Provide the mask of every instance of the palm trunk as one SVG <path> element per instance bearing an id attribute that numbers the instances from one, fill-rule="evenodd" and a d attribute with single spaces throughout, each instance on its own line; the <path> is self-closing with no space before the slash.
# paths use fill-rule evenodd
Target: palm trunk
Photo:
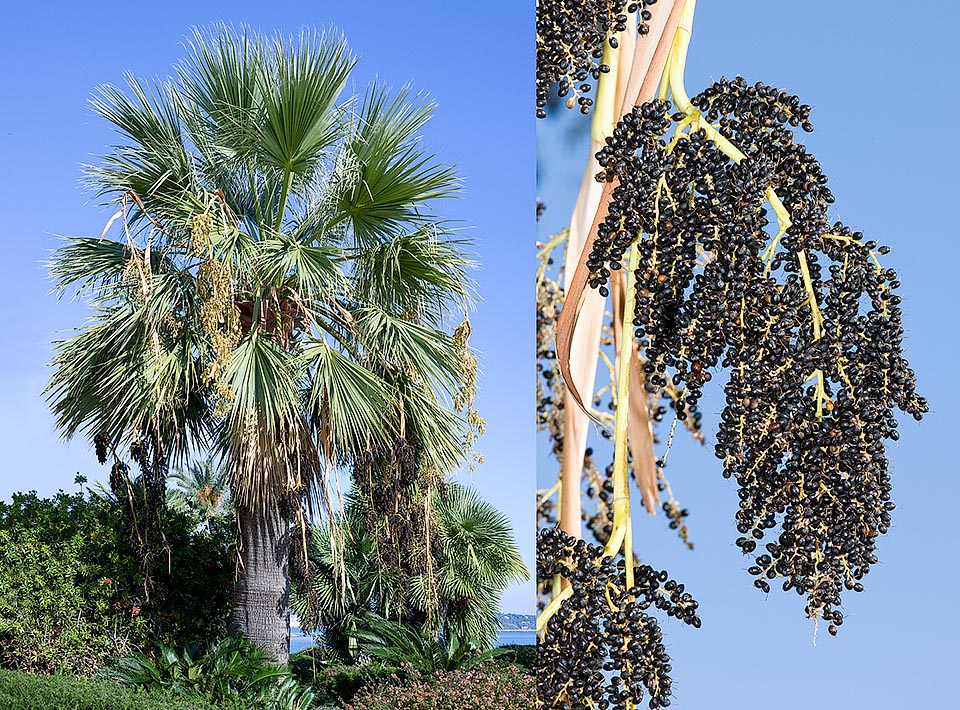
<path id="1" fill-rule="evenodd" d="M 290 521 L 275 507 L 261 511 L 237 505 L 237 516 L 240 533 L 242 567 L 233 592 L 232 607 L 228 628 L 230 634 L 248 639 L 276 658 L 278 664 L 286 664 L 289 658 L 290 628 L 289 598 L 290 592 L 288 561 Z"/>

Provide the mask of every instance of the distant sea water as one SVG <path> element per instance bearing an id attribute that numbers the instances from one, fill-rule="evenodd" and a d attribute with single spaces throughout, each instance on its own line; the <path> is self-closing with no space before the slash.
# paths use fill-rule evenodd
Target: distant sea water
<path id="1" fill-rule="evenodd" d="M 532 645 L 536 643 L 535 639 L 536 635 L 535 631 L 501 630 L 498 636 L 497 646 L 512 645 Z M 299 628 L 292 627 L 290 648 L 291 654 L 300 651 L 315 645 L 314 639 L 310 636 L 303 634 Z"/>
<path id="2" fill-rule="evenodd" d="M 517 630 L 501 630 L 498 635 L 497 646 L 512 645 L 535 645 L 536 641 L 536 632 L 532 630 L 523 631 Z"/>

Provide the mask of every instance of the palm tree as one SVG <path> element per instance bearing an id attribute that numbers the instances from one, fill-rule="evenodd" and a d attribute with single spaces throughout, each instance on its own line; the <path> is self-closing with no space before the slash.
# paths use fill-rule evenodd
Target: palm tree
<path id="1" fill-rule="evenodd" d="M 176 486 L 167 489 L 166 500 L 168 507 L 190 514 L 210 529 L 212 521 L 227 514 L 231 505 L 228 479 L 229 473 L 225 466 L 215 464 L 212 458 L 189 462 L 186 468 L 178 468 L 169 477 Z"/>
<path id="2" fill-rule="evenodd" d="M 345 548 L 346 583 L 340 583 L 341 572 L 332 553 L 329 522 L 312 527 L 308 574 L 298 584 L 293 600 L 302 628 L 309 631 L 322 631 L 326 645 L 348 658 L 358 650 L 354 639 L 377 618 L 408 623 L 424 633 L 465 642 L 471 639 L 487 649 L 494 643 L 499 626 L 497 620 L 502 593 L 511 582 L 524 580 L 529 576 L 517 546 L 509 519 L 472 489 L 450 481 L 440 490 L 434 490 L 437 544 L 433 552 L 434 578 L 421 573 L 405 579 L 380 563 L 376 542 L 370 534 L 363 498 L 351 496 L 342 514 Z M 429 593 L 431 585 L 436 585 L 434 594 Z M 407 550 L 406 555 L 416 554 L 416 550 Z"/>
<path id="3" fill-rule="evenodd" d="M 59 429 L 67 438 L 79 434 L 94 440 L 103 460 L 114 459 L 113 481 L 120 487 L 128 449 L 153 481 L 164 481 L 167 467 L 203 450 L 222 458 L 229 474 L 239 530 L 239 570 L 229 628 L 285 661 L 289 649 L 288 566 L 291 522 L 329 505 L 326 488 L 329 472 L 408 441 L 422 470 L 449 471 L 463 463 L 470 427 L 453 405 L 470 385 L 470 348 L 449 329 L 472 298 L 464 245 L 433 212 L 435 201 L 457 192 L 457 174 L 423 149 L 417 135 L 431 115 L 432 104 L 407 89 L 393 93 L 374 83 L 361 97 L 341 97 L 355 62 L 343 38 L 330 34 L 272 38 L 219 26 L 195 33 L 173 79 L 151 84 L 128 77 L 129 95 L 112 86 L 102 87 L 93 107 L 117 129 L 121 140 L 86 174 L 93 189 L 118 209 L 100 238 L 69 238 L 53 257 L 50 269 L 58 291 L 75 290 L 90 301 L 93 316 L 75 334 L 55 345 L 54 371 L 47 390 Z"/>
<path id="4" fill-rule="evenodd" d="M 502 593 L 510 583 L 527 580 L 528 573 L 514 538 L 510 519 L 481 497 L 476 489 L 449 483 L 446 493 L 438 502 L 437 510 L 440 523 L 443 566 L 438 572 L 439 595 L 445 605 L 443 630 L 447 636 L 454 635 L 462 640 L 473 639 L 493 642 L 499 628 L 495 615 L 499 612 Z"/>

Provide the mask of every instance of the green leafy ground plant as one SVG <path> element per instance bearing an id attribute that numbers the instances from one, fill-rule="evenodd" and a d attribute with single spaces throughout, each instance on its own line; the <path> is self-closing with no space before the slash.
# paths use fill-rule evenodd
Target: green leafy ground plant
<path id="1" fill-rule="evenodd" d="M 194 696 L 216 704 L 233 703 L 272 710 L 302 710 L 313 706 L 315 697 L 310 689 L 299 684 L 286 668 L 275 665 L 269 655 L 248 641 L 239 638 L 227 637 L 216 642 L 206 649 L 191 645 L 185 646 L 181 653 L 164 645 L 154 659 L 140 652 L 119 658 L 102 672 L 105 677 L 128 686 L 150 690 L 163 689 L 190 696 Z"/>

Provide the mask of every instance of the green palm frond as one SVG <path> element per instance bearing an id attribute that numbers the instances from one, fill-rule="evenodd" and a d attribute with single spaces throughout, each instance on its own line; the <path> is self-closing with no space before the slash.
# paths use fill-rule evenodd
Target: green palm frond
<path id="1" fill-rule="evenodd" d="M 418 378 L 429 383 L 434 390 L 444 392 L 452 398 L 462 381 L 462 370 L 458 349 L 452 336 L 441 331 L 404 320 L 390 314 L 377 306 L 364 306 L 353 311 L 358 336 L 366 352 L 371 353 L 372 357 L 402 371 L 416 373 Z"/>
<path id="2" fill-rule="evenodd" d="M 144 257 L 143 250 L 118 241 L 81 237 L 66 237 L 56 253 L 56 258 L 48 263 L 55 290 L 62 293 L 75 285 L 79 286 L 77 295 L 81 296 L 115 283 L 128 275 L 136 275 L 136 262 L 143 263 Z M 164 259 L 162 252 L 153 251 L 151 255 L 151 273 L 171 272 L 175 267 Z"/>
<path id="3" fill-rule="evenodd" d="M 449 315 L 452 305 L 464 308 L 473 298 L 471 282 L 467 272 L 474 265 L 464 250 L 469 246 L 469 240 L 452 238 L 435 225 L 430 225 L 412 232 L 401 232 L 379 243 L 356 251 L 352 275 L 353 287 L 361 301 L 377 303 L 383 309 L 395 315 L 414 314 L 427 324 L 436 327 Z"/>
<path id="4" fill-rule="evenodd" d="M 89 324 L 69 339 L 54 343 L 54 373 L 45 391 L 58 427 L 68 439 L 79 432 L 91 438 L 105 431 L 110 440 L 119 444 L 135 431 L 160 431 L 171 448 L 171 453 L 185 452 L 191 442 L 203 441 L 209 422 L 202 375 L 194 354 L 198 343 L 189 328 L 160 335 L 151 315 L 164 314 L 166 309 L 149 300 L 139 308 L 125 301 L 98 310 Z"/>
<path id="5" fill-rule="evenodd" d="M 370 628 L 370 618 L 379 616 L 394 622 L 410 622 L 411 616 L 422 620 L 414 625 L 427 634 L 442 632 L 448 638 L 473 639 L 478 648 L 488 648 L 496 641 L 501 595 L 509 583 L 527 579 L 527 574 L 508 519 L 471 489 L 450 481 L 443 496 L 435 495 L 436 531 L 440 551 L 434 562 L 435 577 L 417 573 L 401 581 L 380 565 L 375 542 L 369 529 L 363 500 L 350 495 L 339 525 L 346 545 L 339 553 L 346 575 L 346 584 L 337 581 L 339 573 L 330 543 L 331 527 L 327 524 L 314 526 L 311 534 L 309 579 L 302 581 L 292 596 L 303 629 L 327 628 L 329 641 L 341 648 L 344 644 L 342 636 L 351 629 Z M 439 621 L 439 625 L 423 627 L 425 617 Z"/>
<path id="6" fill-rule="evenodd" d="M 421 450 L 422 464 L 425 468 L 438 471 L 454 471 L 464 463 L 466 454 L 463 441 L 467 431 L 466 421 L 438 400 L 436 396 L 422 382 L 413 382 L 407 379 L 401 379 L 398 383 L 398 390 L 402 403 L 404 414 L 406 437 L 417 442 Z"/>
<path id="7" fill-rule="evenodd" d="M 239 342 L 234 352 L 227 375 L 234 398 L 230 417 L 240 429 L 253 419 L 259 425 L 267 428 L 269 434 L 275 434 L 277 425 L 292 415 L 298 405 L 297 383 L 299 374 L 296 359 L 258 331 L 253 330 Z"/>
<path id="8" fill-rule="evenodd" d="M 357 629 L 353 635 L 359 642 L 362 649 L 373 656 L 398 665 L 405 662 L 411 663 L 419 670 L 430 673 L 443 667 L 443 649 L 436 639 L 426 634 L 415 626 L 394 622 L 376 615 L 369 615 L 366 620 L 364 628 Z"/>
<path id="9" fill-rule="evenodd" d="M 350 222 L 356 245 L 366 247 L 389 238 L 413 225 L 423 224 L 431 202 L 451 195 L 459 189 L 459 181 L 455 170 L 438 162 L 435 155 L 427 153 L 421 145 L 417 134 L 430 117 L 434 106 L 421 96 L 412 96 L 409 89 L 400 90 L 392 101 L 384 88 L 374 84 L 368 91 L 355 124 L 355 133 L 348 146 L 361 165 L 360 182 L 340 198 L 339 213 Z"/>
<path id="10" fill-rule="evenodd" d="M 92 100 L 95 111 L 110 122 L 126 140 L 101 159 L 101 165 L 86 167 L 86 180 L 100 196 L 115 197 L 132 190 L 142 201 L 149 198 L 151 215 L 166 222 L 168 233 L 182 229 L 198 206 L 192 191 L 196 189 L 192 158 L 183 141 L 183 126 L 173 98 L 173 87 L 165 83 L 151 88 L 129 74 L 126 79 L 132 99 L 115 87 L 108 85 L 101 87 L 100 94 Z M 146 217 L 136 204 L 131 204 L 131 224 L 143 224 Z"/>
<path id="11" fill-rule="evenodd" d="M 454 483 L 447 487 L 446 495 L 438 501 L 438 512 L 442 521 L 445 538 L 445 545 L 457 567 L 467 568 L 473 578 L 505 586 L 512 582 L 521 582 L 528 578 L 528 572 L 517 547 L 509 518 L 481 497 L 476 490 Z"/>
<path id="12" fill-rule="evenodd" d="M 293 470 L 300 470 L 305 483 L 316 492 L 322 473 L 320 466 L 309 464 L 315 455 L 307 421 L 300 407 L 298 383 L 302 375 L 301 361 L 296 355 L 285 350 L 256 329 L 242 339 L 234 351 L 226 377 L 233 398 L 229 414 L 224 422 L 220 437 L 232 472 L 231 486 L 238 503 L 257 509 L 269 505 L 293 478 Z"/>
<path id="13" fill-rule="evenodd" d="M 257 245 L 254 258 L 259 262 L 257 266 L 265 281 L 279 287 L 288 286 L 296 292 L 300 301 L 320 299 L 329 294 L 345 291 L 346 280 L 341 265 L 343 254 L 338 247 L 331 245 L 309 245 L 282 234 L 261 240 Z"/>
<path id="14" fill-rule="evenodd" d="M 392 441 L 396 431 L 395 398 L 389 386 L 372 372 L 321 340 L 315 340 L 304 347 L 303 356 L 309 367 L 308 402 L 320 429 L 324 447 L 348 458 L 353 452 L 370 447 L 386 446 Z"/>
<path id="15" fill-rule="evenodd" d="M 426 634 L 415 626 L 399 623 L 371 614 L 365 621 L 365 626 L 357 630 L 354 635 L 363 650 L 383 660 L 397 665 L 408 663 L 424 673 L 432 673 L 438 670 L 468 669 L 502 655 L 507 650 L 491 648 L 475 636 L 462 636 L 453 630 L 441 637 Z"/>
<path id="16" fill-rule="evenodd" d="M 277 37 L 272 44 L 272 60 L 260 74 L 260 87 L 266 115 L 258 137 L 265 161 L 287 174 L 301 175 L 307 172 L 315 161 L 338 137 L 340 117 L 333 108 L 353 69 L 355 62 L 342 36 L 304 32 L 293 43 Z"/>
<path id="17" fill-rule="evenodd" d="M 184 467 L 178 467 L 169 474 L 168 483 L 174 486 L 167 489 L 167 503 L 170 508 L 194 515 L 202 522 L 208 523 L 215 518 L 225 515 L 230 506 L 229 471 L 222 463 L 215 463 L 212 457 L 200 460 L 192 460 Z"/>
<path id="18" fill-rule="evenodd" d="M 372 85 L 366 92 L 359 115 L 360 121 L 358 129 L 362 147 L 357 153 L 367 163 L 380 156 L 393 154 L 410 146 L 429 121 L 436 105 L 423 94 L 414 94 L 410 86 L 405 86 L 391 96 L 390 90 L 381 85 Z"/>
<path id="19" fill-rule="evenodd" d="M 267 60 L 265 42 L 260 36 L 243 28 L 239 32 L 219 23 L 208 30 L 194 29 L 191 40 L 187 43 L 188 55 L 177 67 L 178 84 L 183 116 L 195 143 L 207 162 L 216 165 L 234 167 L 250 159 L 257 148 L 257 140 L 264 113 L 261 95 L 264 64 Z"/>

